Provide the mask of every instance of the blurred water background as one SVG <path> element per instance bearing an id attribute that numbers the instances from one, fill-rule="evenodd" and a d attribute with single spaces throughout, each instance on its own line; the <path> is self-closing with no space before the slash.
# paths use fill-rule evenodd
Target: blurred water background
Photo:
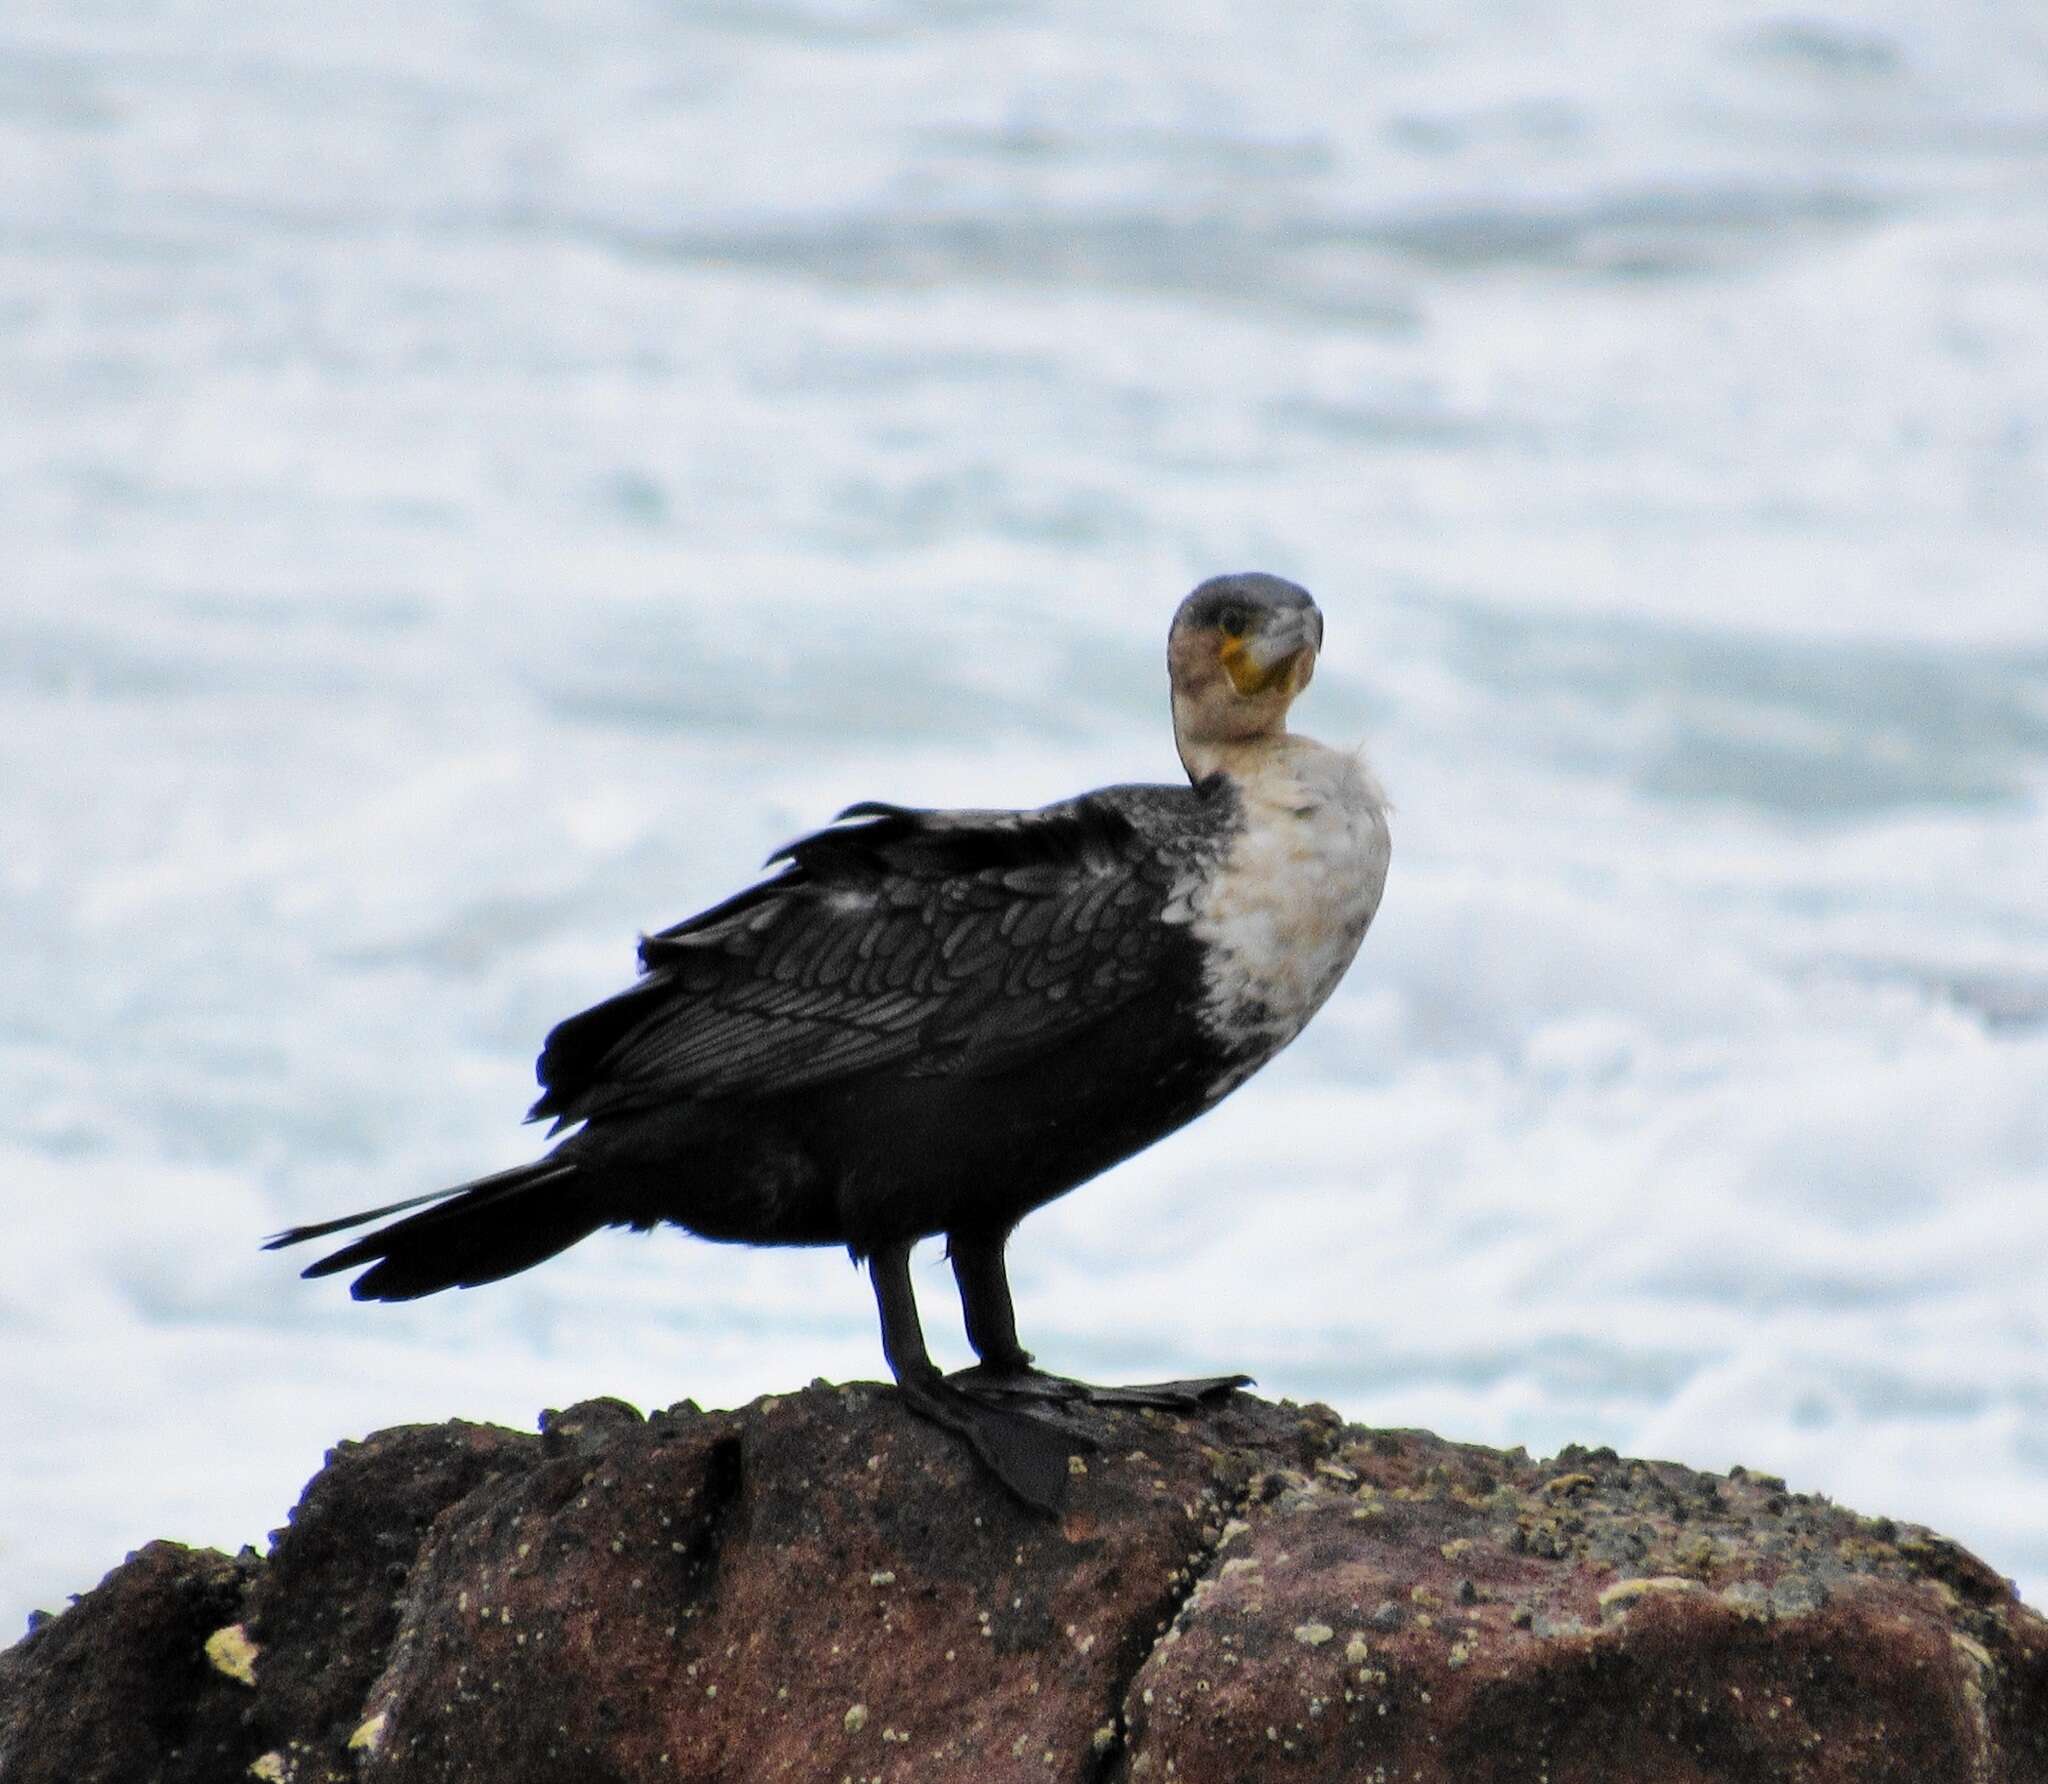
<path id="1" fill-rule="evenodd" d="M 1012 1251 L 1026 1336 L 1050 1365 L 1111 1378 L 1238 1368 L 1358 1418 L 1546 1452 L 1571 1439 L 1718 1468 L 1744 1461 L 1864 1510 L 1932 1522 L 2048 1594 L 2048 21 L 2034 0 L 1807 8 L 1740 0 L 1228 5 L 1191 0 L 597 0 L 593 5 L 14 0 L 0 20 L 0 1623 L 83 1588 L 145 1538 L 259 1544 L 335 1437 L 452 1414 L 517 1424 L 588 1394 L 711 1404 L 880 1370 L 870 1295 L 843 1258 L 611 1235 L 488 1292 L 371 1308 L 255 1249 L 262 1234 L 526 1158 L 531 1055 L 548 1024 L 625 981 L 633 938 L 736 887 L 768 850 L 855 798 L 1028 805 L 1111 780 L 1173 777 L 1161 645 L 1175 599 L 1203 574 L 1260 566 L 1318 591 L 1330 644 L 1301 728 L 1368 747 L 1399 807 L 1389 897 L 1351 979 L 1295 1051 L 1217 1115 L 1027 1223 Z M 936 1346 L 965 1360 L 936 1246 L 920 1268 Z"/>

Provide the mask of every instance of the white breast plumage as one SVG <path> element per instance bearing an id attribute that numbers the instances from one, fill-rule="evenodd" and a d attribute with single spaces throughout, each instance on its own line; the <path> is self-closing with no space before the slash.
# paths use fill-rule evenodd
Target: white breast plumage
<path id="1" fill-rule="evenodd" d="M 1222 858 L 1188 898 L 1192 931 L 1204 949 L 1203 1025 L 1244 1064 L 1214 1088 L 1220 1097 L 1293 1039 L 1334 990 L 1354 957 L 1380 902 L 1391 853 L 1384 794 L 1358 757 L 1291 735 L 1235 776 L 1243 823 Z"/>

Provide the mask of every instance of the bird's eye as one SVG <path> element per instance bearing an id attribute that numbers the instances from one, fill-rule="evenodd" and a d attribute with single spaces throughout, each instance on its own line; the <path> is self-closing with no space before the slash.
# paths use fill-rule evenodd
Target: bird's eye
<path id="1" fill-rule="evenodd" d="M 1223 609 L 1218 622 L 1221 629 L 1226 635 L 1234 638 L 1243 636 L 1249 626 L 1249 614 L 1243 606 L 1231 605 Z"/>

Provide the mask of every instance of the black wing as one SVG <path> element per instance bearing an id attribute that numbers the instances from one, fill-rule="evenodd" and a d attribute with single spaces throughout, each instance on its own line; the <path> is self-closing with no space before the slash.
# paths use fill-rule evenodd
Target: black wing
<path id="1" fill-rule="evenodd" d="M 1033 812 L 929 812 L 865 803 L 770 858 L 779 875 L 641 943 L 643 978 L 632 988 L 557 1026 L 537 1063 L 543 1093 L 530 1115 L 560 1125 L 603 1113 L 681 1099 L 748 1098 L 802 1089 L 887 1068 L 924 1074 L 988 1072 L 1055 1047 L 1162 980 L 1177 952 L 1193 946 L 1170 901 L 1220 822 L 1218 787 L 1115 789 Z"/>

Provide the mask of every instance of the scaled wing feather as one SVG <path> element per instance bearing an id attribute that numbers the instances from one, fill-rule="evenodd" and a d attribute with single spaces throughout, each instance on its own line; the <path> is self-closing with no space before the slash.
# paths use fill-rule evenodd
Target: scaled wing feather
<path id="1" fill-rule="evenodd" d="M 882 1070 L 973 1072 L 1000 1069 L 1086 1029 L 1155 981 L 1169 940 L 1162 917 L 1180 863 L 1156 833 L 1132 822 L 1114 790 L 1036 812 L 919 812 L 881 804 L 851 807 L 834 825 L 778 851 L 779 874 L 642 943 L 644 975 L 633 987 L 558 1026 L 539 1060 L 543 1094 L 532 1113 L 564 1124 L 606 1112 L 679 1099 L 749 1098 L 780 1094 Z"/>

